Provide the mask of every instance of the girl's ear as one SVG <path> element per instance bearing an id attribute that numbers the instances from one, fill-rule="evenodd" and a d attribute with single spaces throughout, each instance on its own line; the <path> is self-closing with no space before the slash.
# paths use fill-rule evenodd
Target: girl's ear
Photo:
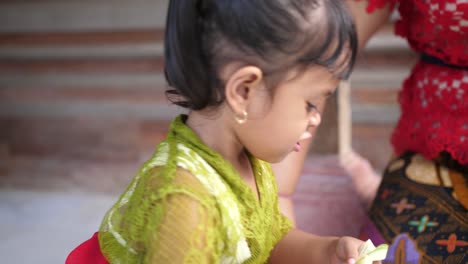
<path id="1" fill-rule="evenodd" d="M 225 91 L 226 101 L 231 108 L 235 114 L 242 114 L 247 110 L 247 106 L 252 97 L 258 89 L 262 87 L 263 83 L 263 74 L 260 68 L 253 66 L 245 66 L 238 69 L 231 74 L 226 83 L 225 87 Z"/>

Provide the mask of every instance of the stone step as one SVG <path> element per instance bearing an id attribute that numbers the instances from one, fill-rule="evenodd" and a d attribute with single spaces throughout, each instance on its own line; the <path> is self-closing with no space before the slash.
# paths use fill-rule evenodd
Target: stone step
<path id="1" fill-rule="evenodd" d="M 143 119 L 170 120 L 176 115 L 187 111 L 169 103 L 146 103 L 116 102 L 107 102 L 85 101 L 71 102 L 67 100 L 51 100 L 38 102 L 34 101 L 29 101 L 13 102 L 5 101 L 0 104 L 0 117 L 41 117 L 64 118 L 83 117 L 88 118 L 92 117 L 99 118 L 106 120 L 111 119 L 125 120 L 130 118 Z"/>
<path id="2" fill-rule="evenodd" d="M 0 32 L 55 32 L 88 31 L 108 29 L 156 28 L 161 28 L 165 24 L 168 0 L 134 0 L 130 1 L 124 0 L 113 0 L 111 4 L 105 0 L 82 1 L 64 0 L 59 1 L 53 0 L 23 0 L 21 1 L 2 1 L 0 4 Z"/>
<path id="3" fill-rule="evenodd" d="M 77 89 L 73 89 L 69 87 L 62 89 L 58 89 L 54 87 L 42 87 L 38 86 L 33 89 L 3 88 L 0 89 L 0 102 L 38 102 L 61 101 L 59 100 L 68 101 L 71 103 L 82 101 L 83 102 L 93 102 L 98 103 L 113 102 L 146 103 L 167 103 L 167 99 L 164 93 L 165 87 L 135 87 L 135 89 L 117 89 L 114 87 L 110 88 L 94 87 L 81 87 Z"/>
<path id="4" fill-rule="evenodd" d="M 137 58 L 160 57 L 163 53 L 163 43 L 133 43 L 131 44 L 113 44 L 89 46 L 80 45 L 58 46 L 55 47 L 51 46 L 40 47 L 40 46 L 27 47 L 13 46 L 3 46 L 0 50 L 0 58 L 3 60 L 16 59 L 25 60 L 29 59 L 32 60 L 45 59 L 43 60 L 66 58 L 72 59 L 95 58 L 113 58 L 117 59 L 128 58 Z"/>
<path id="5" fill-rule="evenodd" d="M 152 43 L 162 42 L 164 38 L 164 30 L 160 27 L 146 29 L 142 28 L 126 29 L 128 30 L 118 29 L 70 31 L 63 31 L 57 32 L 53 31 L 39 32 L 0 32 L 0 46 L 3 47 L 11 46 L 20 47 L 31 47 L 38 46 L 42 47 L 47 46 L 71 46 L 82 45 L 86 46 L 101 45 L 108 45 Z"/>
<path id="6" fill-rule="evenodd" d="M 142 89 L 154 88 L 158 89 L 166 86 L 165 76 L 160 72 L 128 72 L 126 73 L 118 72 L 34 72 L 23 72 L 15 74 L 7 73 L 0 73 L 0 88 L 15 88 L 19 91 L 25 89 L 36 90 L 47 87 L 55 89 L 58 91 L 80 89 L 114 89 L 118 91 L 127 89 L 132 91 Z"/>
<path id="7" fill-rule="evenodd" d="M 143 155 L 151 153 L 156 145 L 166 135 L 169 125 L 169 121 L 159 121 L 155 119 L 110 119 L 96 118 L 92 116 L 66 117 L 38 117 L 30 116 L 18 118 L 13 116 L 0 117 L 0 131 L 1 161 L 6 163 L 17 158 L 50 158 L 62 160 L 73 160 L 102 163 L 125 162 L 140 162 Z"/>
<path id="8" fill-rule="evenodd" d="M 158 72 L 163 72 L 163 62 L 162 58 L 148 58 L 130 58 L 120 59 L 116 58 L 104 59 L 59 59 L 35 60 L 27 59 L 23 60 L 19 59 L 4 59 L 0 61 L 0 72 L 3 73 L 17 74 L 24 73 L 42 73 L 61 72 L 65 73 L 69 72 L 78 73 L 94 73 L 98 72 L 103 74 L 108 73 L 117 73 L 121 72 L 126 73 L 130 72 L 139 73 L 143 72 L 147 73 Z"/>
<path id="9" fill-rule="evenodd" d="M 20 59 L 24 60 L 29 59 L 33 60 L 42 59 L 54 59 L 67 58 L 71 59 L 119 58 L 123 58 L 162 57 L 163 51 L 163 40 L 164 32 L 160 29 L 134 29 L 136 30 L 118 31 L 100 31 L 78 32 L 49 32 L 39 33 L 35 32 L 23 33 L 0 33 L 0 59 Z"/>

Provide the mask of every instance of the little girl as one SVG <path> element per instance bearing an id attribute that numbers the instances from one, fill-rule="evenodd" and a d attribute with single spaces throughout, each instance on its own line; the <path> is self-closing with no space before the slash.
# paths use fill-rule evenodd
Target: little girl
<path id="1" fill-rule="evenodd" d="M 353 22 L 340 0 L 171 0 L 168 9 L 165 45 L 166 78 L 172 90 L 167 91 L 170 101 L 189 110 L 189 114 L 175 118 L 166 139 L 158 146 L 153 156 L 143 166 L 114 206 L 108 211 L 102 222 L 99 232 L 72 252 L 66 263 L 332 263 L 354 263 L 363 242 L 354 238 L 318 237 L 293 228 L 288 220 L 279 212 L 276 185 L 269 163 L 279 162 L 291 152 L 301 150 L 301 141 L 310 138 L 322 119 L 318 111 L 328 95 L 333 93 L 340 79 L 347 78 L 354 63 L 357 43 Z"/>

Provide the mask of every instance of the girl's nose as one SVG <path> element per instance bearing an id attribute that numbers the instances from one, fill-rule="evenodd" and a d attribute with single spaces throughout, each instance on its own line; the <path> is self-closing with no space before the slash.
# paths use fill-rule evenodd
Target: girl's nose
<path id="1" fill-rule="evenodd" d="M 319 126 L 321 122 L 321 116 L 320 112 L 316 111 L 316 113 L 315 111 L 311 117 L 310 116 L 309 122 L 310 126 L 315 127 Z"/>

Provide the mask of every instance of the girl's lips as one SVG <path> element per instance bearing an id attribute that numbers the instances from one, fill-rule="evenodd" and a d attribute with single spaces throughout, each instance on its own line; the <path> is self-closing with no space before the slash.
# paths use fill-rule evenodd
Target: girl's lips
<path id="1" fill-rule="evenodd" d="M 302 149 L 301 148 L 300 141 L 311 138 L 312 136 L 310 132 L 305 132 L 300 138 L 298 142 L 296 142 L 295 147 L 294 145 L 293 151 L 298 152 Z"/>
<path id="2" fill-rule="evenodd" d="M 301 148 L 300 143 L 298 142 L 296 142 L 296 144 L 293 149 L 295 152 L 299 152 Z"/>

